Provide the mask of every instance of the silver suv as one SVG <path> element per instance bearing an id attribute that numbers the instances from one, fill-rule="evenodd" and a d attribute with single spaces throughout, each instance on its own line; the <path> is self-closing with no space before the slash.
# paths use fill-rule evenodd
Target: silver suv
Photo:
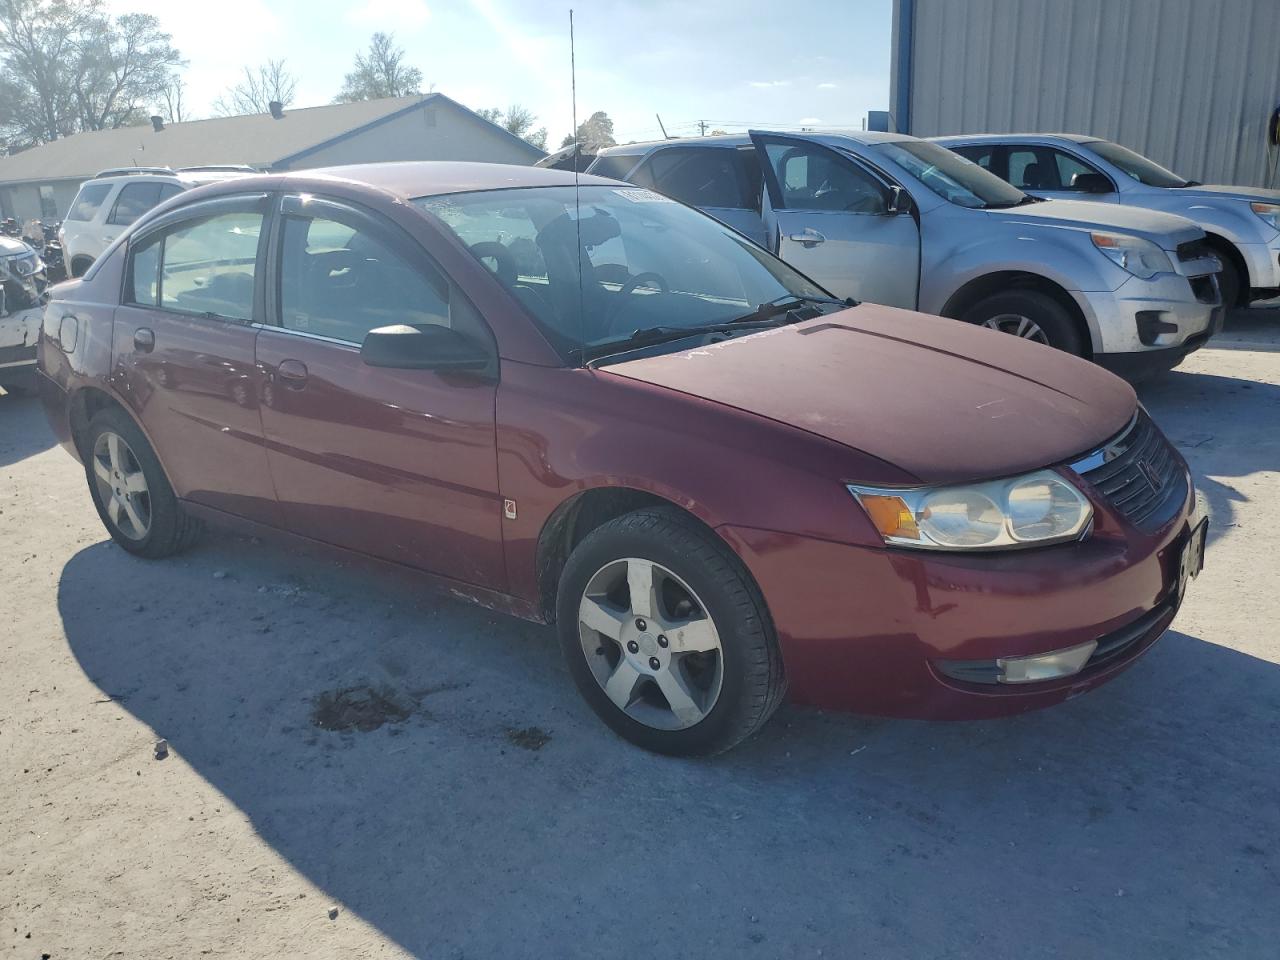
<path id="1" fill-rule="evenodd" d="M 257 171 L 247 166 L 224 165 L 173 169 L 165 167 L 133 167 L 104 170 L 82 184 L 63 222 L 59 234 L 69 275 L 75 277 L 82 276 L 95 259 L 113 242 L 116 236 L 143 214 L 170 197 L 202 184 L 237 176 L 251 175 Z"/>
<path id="2" fill-rule="evenodd" d="M 1199 226 L 1179 216 L 1102 204 L 1034 198 L 939 145 L 904 135 L 865 132 L 789 133 L 754 131 L 748 135 L 631 144 L 603 150 L 588 170 L 594 174 L 628 180 L 707 211 L 771 250 L 837 295 L 948 316 L 1036 340 L 1090 358 L 1124 375 L 1138 377 L 1176 365 L 1220 327 L 1222 311 L 1216 278 L 1220 266 Z"/>
<path id="3" fill-rule="evenodd" d="M 1067 134 L 1001 134 L 933 138 L 937 141 L 1025 191 L 1041 197 L 1089 199 L 1168 212 L 1191 218 L 1205 230 L 1210 244 L 1224 264 L 1219 280 L 1224 302 L 1229 308 L 1280 295 L 1280 191 L 1258 188 L 1202 184 L 1181 177 L 1124 146 L 1099 138 Z"/>

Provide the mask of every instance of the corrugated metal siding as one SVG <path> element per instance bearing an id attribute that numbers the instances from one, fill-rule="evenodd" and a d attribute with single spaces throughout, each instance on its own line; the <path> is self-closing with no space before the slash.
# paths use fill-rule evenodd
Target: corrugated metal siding
<path id="1" fill-rule="evenodd" d="M 1093 134 L 1120 142 L 1189 177 L 1200 181 L 1268 185 L 1276 153 L 1267 146 L 1265 128 L 1280 96 L 1280 0 L 914 0 L 910 132 L 918 136 L 987 132 L 1069 132 Z M 902 2 L 895 3 L 895 32 Z"/>

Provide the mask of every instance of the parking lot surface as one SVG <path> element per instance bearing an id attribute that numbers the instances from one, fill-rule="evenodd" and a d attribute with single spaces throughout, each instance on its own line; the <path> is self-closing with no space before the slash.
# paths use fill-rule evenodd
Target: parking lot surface
<path id="1" fill-rule="evenodd" d="M 760 737 L 711 762 L 653 757 L 616 739 L 577 697 L 550 631 L 429 593 L 417 581 L 270 542 L 217 534 L 175 561 L 139 561 L 111 544 L 91 507 L 81 468 L 54 443 L 36 401 L 0 395 L 0 948 L 13 957 L 552 957 L 1275 958 L 1280 938 L 1280 563 L 1280 310 L 1237 314 L 1219 341 L 1139 391 L 1145 404 L 1190 462 L 1213 519 L 1207 562 L 1171 632 L 1127 674 L 1099 691 L 1051 710 L 1004 721 L 942 724 L 871 720 L 784 707 Z"/>

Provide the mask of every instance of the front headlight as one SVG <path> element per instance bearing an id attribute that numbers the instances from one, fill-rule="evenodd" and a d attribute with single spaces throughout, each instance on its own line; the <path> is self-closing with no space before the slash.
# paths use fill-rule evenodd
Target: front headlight
<path id="1" fill-rule="evenodd" d="M 1097 249 L 1124 270 L 1143 279 L 1149 279 L 1157 274 L 1174 272 L 1174 267 L 1167 253 L 1154 243 L 1139 237 L 1101 232 L 1091 232 L 1091 240 Z"/>
<path id="2" fill-rule="evenodd" d="M 1276 204 L 1264 202 L 1251 202 L 1250 207 L 1253 213 L 1269 225 L 1273 229 L 1280 231 L 1280 204 Z"/>
<path id="3" fill-rule="evenodd" d="M 1089 526 L 1093 509 L 1081 492 L 1054 471 L 1044 470 L 1011 479 L 944 487 L 882 488 L 853 485 L 848 486 L 888 544 L 936 550 L 984 550 L 1047 544 L 1076 538 Z"/>

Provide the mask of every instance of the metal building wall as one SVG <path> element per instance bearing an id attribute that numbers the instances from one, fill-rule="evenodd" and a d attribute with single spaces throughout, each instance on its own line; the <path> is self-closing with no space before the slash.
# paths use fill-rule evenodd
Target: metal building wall
<path id="1" fill-rule="evenodd" d="M 1280 186 L 1275 172 L 1276 148 L 1268 148 L 1265 127 L 1280 102 L 1280 0 L 894 0 L 891 100 L 897 128 L 918 136 L 986 132 L 1071 132 L 1092 134 L 1120 142 L 1193 179 L 1208 182 Z"/>

